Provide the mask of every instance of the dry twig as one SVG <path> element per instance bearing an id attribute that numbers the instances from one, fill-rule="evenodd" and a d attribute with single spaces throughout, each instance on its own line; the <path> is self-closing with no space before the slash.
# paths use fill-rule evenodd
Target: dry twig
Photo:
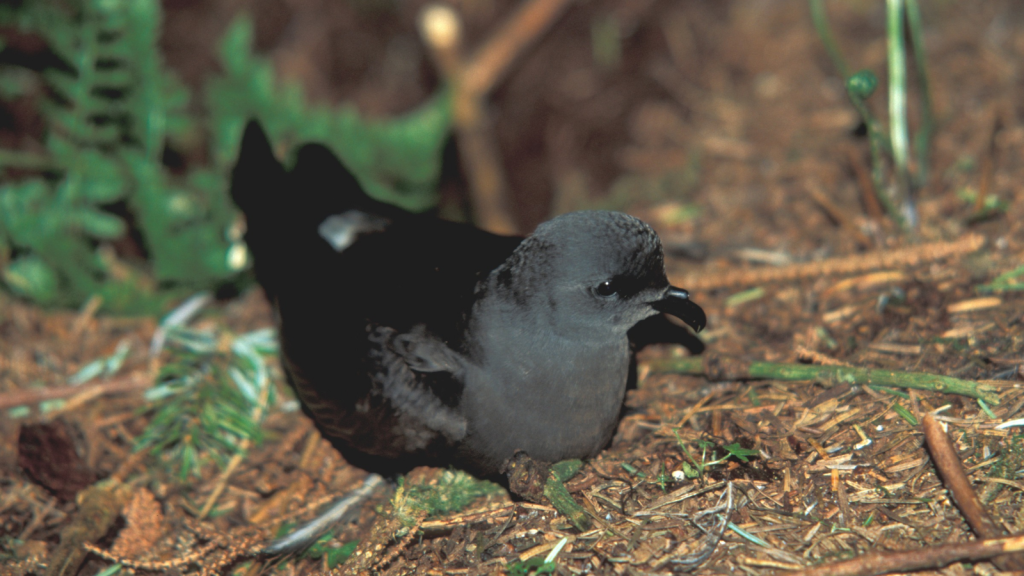
<path id="1" fill-rule="evenodd" d="M 474 219 L 480 227 L 498 233 L 511 234 L 516 232 L 516 226 L 509 214 L 507 184 L 502 167 L 491 120 L 486 108 L 486 96 L 505 75 L 513 61 L 519 56 L 557 20 L 572 0 L 527 0 L 502 25 L 470 59 L 463 59 L 461 22 L 453 9 L 440 5 L 429 6 L 421 13 L 420 22 L 421 35 L 432 52 L 435 62 L 446 78 L 452 90 L 453 116 L 460 151 L 471 187 Z"/>
<path id="2" fill-rule="evenodd" d="M 92 398 L 103 395 L 127 392 L 141 391 L 149 387 L 153 382 L 150 371 L 138 371 L 133 373 L 90 384 L 79 386 L 64 386 L 22 390 L 17 390 L 0 394 L 0 410 L 25 405 L 32 405 L 49 400 L 65 398 L 81 395 L 87 395 Z"/>
<path id="3" fill-rule="evenodd" d="M 918 550 L 890 553 L 871 553 L 847 561 L 823 565 L 801 571 L 789 573 L 789 576 L 872 576 L 896 572 L 902 572 L 930 568 L 939 568 L 954 562 L 983 560 L 1011 552 L 1024 551 L 1024 535 L 1011 537 L 983 540 L 923 548 Z"/>
<path id="4" fill-rule="evenodd" d="M 709 273 L 705 271 L 694 271 L 689 274 L 670 278 L 672 284 L 685 287 L 691 291 L 756 285 L 781 282 L 790 282 L 826 276 L 860 273 L 880 269 L 906 267 L 971 253 L 981 248 L 985 240 L 982 235 L 973 233 L 951 242 L 937 242 L 892 250 L 879 251 L 866 254 L 828 259 L 816 262 L 810 262 L 775 268 L 739 269 L 718 273 Z"/>
<path id="5" fill-rule="evenodd" d="M 1005 532 L 987 512 L 973 489 L 965 472 L 961 461 L 949 437 L 932 414 L 926 414 L 922 424 L 928 448 L 937 469 L 957 506 L 972 529 L 979 538 L 999 538 L 1005 536 Z M 1024 554 L 994 557 L 991 562 L 1002 571 L 1024 571 Z"/>

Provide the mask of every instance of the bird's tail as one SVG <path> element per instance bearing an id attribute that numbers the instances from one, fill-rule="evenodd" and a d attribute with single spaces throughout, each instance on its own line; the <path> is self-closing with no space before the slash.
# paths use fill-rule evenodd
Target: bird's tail
<path id="1" fill-rule="evenodd" d="M 353 210 L 394 210 L 369 199 L 363 192 L 357 180 L 325 146 L 307 143 L 298 153 L 295 166 L 290 172 L 274 156 L 269 139 L 256 121 L 250 121 L 245 130 L 238 159 L 232 175 L 231 195 L 246 217 L 246 241 L 253 258 L 257 277 L 272 299 L 277 289 L 276 280 L 287 277 L 292 284 L 330 263 L 334 251 L 318 232 L 318 227 L 330 216 Z"/>

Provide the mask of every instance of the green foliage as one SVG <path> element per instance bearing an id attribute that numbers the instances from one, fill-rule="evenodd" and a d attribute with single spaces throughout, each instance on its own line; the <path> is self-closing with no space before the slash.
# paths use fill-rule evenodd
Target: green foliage
<path id="1" fill-rule="evenodd" d="M 44 154 L 0 149 L 0 171 L 16 170 L 22 180 L 7 179 L 0 187 L 0 280 L 14 293 L 46 305 L 75 306 L 94 295 L 102 296 L 105 310 L 134 313 L 159 311 L 174 297 L 231 281 L 247 263 L 235 211 L 226 191 L 244 123 L 253 116 L 261 120 L 279 149 L 304 141 L 323 141 L 342 157 L 372 196 L 417 212 L 435 205 L 442 148 L 450 127 L 449 95 L 444 91 L 417 110 L 391 121 L 365 121 L 351 105 L 336 109 L 308 103 L 298 83 L 277 84 L 271 63 L 252 54 L 252 23 L 240 16 L 227 31 L 220 49 L 224 75 L 210 81 L 205 92 L 208 115 L 204 122 L 189 113 L 190 92 L 163 66 L 158 46 L 161 17 L 159 0 L 34 0 L 0 6 L 0 24 L 41 36 L 63 64 L 37 73 L 11 66 L 0 66 L 0 98 L 16 98 L 32 92 L 32 86 L 46 86 L 38 108 L 47 125 Z M 165 145 L 183 151 L 201 146 L 204 133 L 209 135 L 211 165 L 172 176 L 163 164 Z M 111 246 L 138 233 L 149 264 L 119 262 Z"/>
<path id="2" fill-rule="evenodd" d="M 508 576 L 525 576 L 532 574 L 539 576 L 545 574 L 551 574 L 555 572 L 558 566 L 556 562 L 545 562 L 543 558 L 536 556 L 525 561 L 518 561 L 508 565 Z"/>
<path id="3" fill-rule="evenodd" d="M 240 16 L 231 24 L 222 41 L 220 57 L 225 76 L 210 81 L 206 95 L 214 129 L 212 148 L 215 163 L 225 169 L 234 161 L 244 124 L 252 117 L 258 118 L 273 142 L 287 145 L 309 141 L 319 141 L 329 146 L 355 174 L 367 193 L 379 200 L 413 211 L 424 211 L 437 203 L 436 184 L 440 171 L 440 156 L 450 128 L 451 116 L 449 95 L 443 91 L 416 110 L 386 122 L 364 120 L 353 106 L 343 106 L 336 110 L 307 102 L 300 85 L 294 82 L 278 86 L 270 62 L 252 54 L 253 23 L 248 17 Z"/>
<path id="4" fill-rule="evenodd" d="M 977 286 L 976 290 L 981 293 L 1001 292 L 1010 291 L 1024 291 L 1024 264 L 1013 269 L 1000 274 L 990 283 Z"/>
<path id="5" fill-rule="evenodd" d="M 274 388 L 264 356 L 277 352 L 273 330 L 264 329 L 233 337 L 189 328 L 176 327 L 168 330 L 167 341 L 171 357 L 165 363 L 158 378 L 158 384 L 146 392 L 145 397 L 157 410 L 145 431 L 136 440 L 136 451 L 149 448 L 179 481 L 184 481 L 190 476 L 200 477 L 203 467 L 212 462 L 224 466 L 243 441 L 256 442 L 260 440 L 260 423 L 268 408 L 274 404 Z"/>
<path id="6" fill-rule="evenodd" d="M 192 123 L 184 112 L 190 96 L 177 80 L 163 68 L 157 44 L 161 11 L 157 0 L 39 0 L 0 12 L 0 22 L 16 25 L 25 32 L 41 35 L 66 67 L 45 69 L 41 75 L 50 95 L 39 105 L 48 125 L 43 160 L 5 153 L 3 168 L 38 169 L 41 162 L 47 168 L 35 176 L 0 186 L 0 265 L 11 255 L 15 258 L 4 267 L 3 280 L 12 291 L 43 304 L 76 305 L 92 295 L 101 295 L 108 309 L 130 312 L 151 311 L 162 306 L 171 294 L 157 292 L 153 280 L 185 287 L 207 286 L 235 273 L 226 260 L 229 243 L 224 235 L 235 215 L 226 197 L 201 186 L 202 174 L 192 174 L 188 182 L 172 183 L 162 164 L 165 140 L 190 129 Z M 112 251 L 101 247 L 126 236 L 129 225 L 109 209 L 120 204 L 132 212 L 153 266 L 153 279 L 115 260 Z M 5 70 L 1 83 L 21 71 Z"/>
<path id="7" fill-rule="evenodd" d="M 745 463 L 749 461 L 749 457 L 756 457 L 760 454 L 757 450 L 744 448 L 737 442 L 729 445 L 723 446 L 724 450 L 741 461 Z"/>
<path id="8" fill-rule="evenodd" d="M 513 563 L 508 566 L 508 574 L 511 576 L 526 576 L 531 573 L 536 575 L 551 574 L 555 572 L 558 568 L 556 561 L 558 555 L 568 542 L 568 538 L 563 537 L 555 546 L 546 557 L 542 559 L 538 556 L 529 559 L 525 561 L 520 561 Z"/>
<path id="9" fill-rule="evenodd" d="M 412 517 L 420 513 L 425 513 L 427 517 L 442 516 L 461 511 L 478 498 L 503 492 L 501 487 L 489 481 L 477 479 L 470 474 L 457 470 L 446 470 L 435 480 L 425 484 L 404 485 L 404 498 L 396 498 L 396 502 L 401 500 L 401 506 L 396 504 L 395 508 L 397 513 Z"/>
<path id="10" fill-rule="evenodd" d="M 322 536 L 308 548 L 298 554 L 297 558 L 316 560 L 326 557 L 326 565 L 328 569 L 332 569 L 337 566 L 343 564 L 354 552 L 358 545 L 358 541 L 351 541 L 341 546 L 337 546 L 333 545 L 334 537 L 334 532 L 328 532 Z M 288 534 L 295 525 L 291 523 L 286 523 L 279 532 L 278 537 Z"/>
<path id="11" fill-rule="evenodd" d="M 889 135 L 872 113 L 866 102 L 877 86 L 878 80 L 874 73 L 864 70 L 851 74 L 828 22 L 823 0 L 809 0 L 811 16 L 815 27 L 835 67 L 845 81 L 849 98 L 867 127 L 872 159 L 872 179 L 876 194 L 892 219 L 909 229 L 916 227 L 917 215 L 913 200 L 913 190 L 923 187 L 928 178 L 928 158 L 934 123 L 929 81 L 923 43 L 923 28 L 917 0 L 886 0 L 887 53 L 889 72 Z M 913 147 L 916 154 L 916 170 L 912 175 L 910 164 L 910 139 L 908 135 L 906 41 L 908 33 L 914 59 L 920 102 L 921 123 L 913 138 Z M 885 173 L 887 158 L 893 169 L 892 183 L 887 183 Z"/>
<path id="12" fill-rule="evenodd" d="M 681 450 L 688 461 L 682 462 L 682 471 L 687 478 L 694 479 L 703 476 L 707 468 L 726 462 L 730 457 L 734 457 L 745 463 L 749 461 L 748 457 L 754 457 L 759 456 L 759 451 L 743 448 L 738 442 L 720 448 L 727 453 L 720 459 L 717 454 L 718 447 L 714 442 L 700 438 L 696 443 L 701 452 L 700 462 L 696 460 L 687 447 L 685 442 L 680 436 L 677 430 L 673 429 L 673 433 Z"/>
<path id="13" fill-rule="evenodd" d="M 849 77 L 847 81 L 847 89 L 851 96 L 861 99 L 867 99 L 873 94 L 878 84 L 878 80 L 876 75 L 870 71 L 862 70 Z"/>

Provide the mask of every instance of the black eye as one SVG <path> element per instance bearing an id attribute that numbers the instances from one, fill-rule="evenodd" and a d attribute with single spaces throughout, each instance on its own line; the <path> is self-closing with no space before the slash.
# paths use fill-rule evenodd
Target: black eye
<path id="1" fill-rule="evenodd" d="M 616 294 L 616 290 L 610 281 L 606 281 L 598 285 L 595 289 L 595 293 L 600 296 L 604 297 L 608 297 Z"/>

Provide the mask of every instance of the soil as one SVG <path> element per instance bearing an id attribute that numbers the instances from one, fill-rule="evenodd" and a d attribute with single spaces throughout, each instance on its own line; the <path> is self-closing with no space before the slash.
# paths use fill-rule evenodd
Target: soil
<path id="1" fill-rule="evenodd" d="M 770 573 L 890 551 L 963 543 L 975 536 L 951 499 L 926 448 L 918 421 L 937 409 L 968 474 L 997 525 L 1011 533 L 1024 533 L 1022 428 L 995 426 L 1022 417 L 1024 394 L 1024 292 L 978 289 L 1024 261 L 1024 5 L 1010 0 L 924 3 L 924 36 L 936 121 L 925 184 L 915 195 L 921 223 L 910 235 L 876 210 L 871 189 L 868 139 L 802 2 L 587 1 L 577 3 L 517 62 L 489 100 L 498 148 L 513 196 L 515 220 L 524 232 L 561 210 L 601 207 L 627 210 L 654 224 L 668 246 L 670 272 L 709 313 L 708 352 L 737 361 L 827 364 L 946 375 L 991 386 L 998 403 L 930 390 L 875 388 L 824 378 L 796 381 L 774 378 L 717 381 L 651 369 L 682 353 L 675 347 L 648 349 L 640 357 L 640 385 L 627 396 L 627 412 L 611 445 L 566 484 L 595 526 L 583 532 L 550 506 L 511 501 L 504 492 L 481 498 L 461 512 L 394 525 L 393 493 L 382 493 L 327 546 L 359 541 L 360 551 L 347 564 L 390 574 L 502 574 L 568 540 L 555 561 L 556 574 L 631 574 L 685 571 L 685 556 L 714 548 L 696 574 Z M 146 351 L 157 322 L 39 309 L 0 293 L 0 400 L 66 386 L 68 377 L 125 341 L 132 344 L 117 393 L 73 394 L 63 406 L 26 402 L 18 417 L 0 417 L 0 552 L 15 555 L 1 573 L 40 573 L 81 519 L 92 480 L 115 476 L 149 497 L 110 492 L 125 516 L 91 539 L 103 551 L 121 541 L 116 559 L 177 562 L 147 565 L 156 572 L 304 574 L 323 569 L 322 558 L 264 559 L 250 554 L 288 519 L 310 517 L 314 505 L 357 485 L 365 473 L 344 463 L 298 411 L 270 410 L 264 437 L 228 479 L 214 518 L 194 519 L 218 483 L 219 469 L 211 466 L 199 481 L 175 482 L 130 449 L 152 416 L 131 377 L 149 373 Z M 368 115 L 385 116 L 415 107 L 439 86 L 438 76 L 414 30 L 421 0 L 167 0 L 163 44 L 167 62 L 195 89 L 216 70 L 215 45 L 233 15 L 244 9 L 255 15 L 257 48 L 273 58 L 281 76 L 301 80 L 317 101 L 352 101 Z M 855 1 L 826 3 L 835 34 L 852 69 L 872 69 L 882 81 L 869 106 L 885 123 L 886 57 L 884 2 Z M 212 307 L 198 322 L 235 333 L 271 325 L 271 313 L 259 289 Z M 484 42 L 516 5 L 504 0 L 456 0 L 470 47 Z M 696 526 L 695 515 L 718 504 L 727 480 L 733 482 L 733 525 L 715 546 Z M 30 458 L 30 445 L 66 455 L 67 467 L 54 469 Z M 972 561 L 945 567 L 942 574 L 991 573 L 991 564 Z M 116 537 L 145 512 L 160 521 L 133 530 L 134 546 Z M 90 553 L 78 574 L 96 574 L 112 562 Z M 443 470 L 421 469 L 405 482 L 442 483 Z M 910 93 L 911 128 L 920 125 L 919 86 Z M 448 176 L 457 204 L 466 187 L 456 168 Z M 973 239 L 984 244 L 940 253 L 941 245 Z M 979 212 L 978 194 L 1004 207 Z M 751 451 L 724 460 L 727 445 Z"/>

